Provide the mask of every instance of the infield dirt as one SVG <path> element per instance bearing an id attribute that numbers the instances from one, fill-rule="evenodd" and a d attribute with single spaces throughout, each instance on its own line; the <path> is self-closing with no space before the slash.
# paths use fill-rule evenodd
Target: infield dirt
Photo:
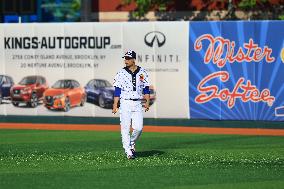
<path id="1" fill-rule="evenodd" d="M 269 129 L 247 128 L 218 128 L 198 127 L 190 126 L 186 127 L 170 126 L 155 126 L 145 125 L 143 131 L 146 132 L 161 132 L 165 133 L 169 132 L 176 133 L 191 133 L 214 134 L 222 134 L 245 135 L 251 135 L 272 136 L 284 136 L 284 129 Z M 85 124 L 43 124 L 35 123 L 37 124 L 31 123 L 0 123 L 0 129 L 27 129 L 50 130 L 82 130 L 105 131 L 120 131 L 120 125 Z"/>

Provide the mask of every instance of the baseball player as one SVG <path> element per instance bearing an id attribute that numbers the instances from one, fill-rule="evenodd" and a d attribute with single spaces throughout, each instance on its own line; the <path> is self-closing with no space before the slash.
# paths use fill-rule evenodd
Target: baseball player
<path id="1" fill-rule="evenodd" d="M 144 97 L 146 100 L 144 107 L 145 111 L 149 111 L 149 104 L 150 96 L 148 76 L 147 72 L 142 68 L 136 65 L 135 64 L 136 54 L 133 50 L 128 50 L 123 57 L 126 66 L 117 73 L 114 80 L 114 85 L 115 89 L 114 96 L 114 101 L 112 113 L 116 113 L 118 110 L 118 102 L 120 102 L 120 109 L 119 107 L 122 142 L 124 149 L 128 159 L 136 159 L 135 148 L 135 143 L 141 134 L 143 127 L 143 108 L 141 103 Z M 133 130 L 130 136 L 130 129 L 131 125 Z"/>

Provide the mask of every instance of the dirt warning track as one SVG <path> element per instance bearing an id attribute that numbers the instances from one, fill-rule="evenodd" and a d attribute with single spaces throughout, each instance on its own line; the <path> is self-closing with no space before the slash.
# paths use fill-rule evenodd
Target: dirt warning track
<path id="1" fill-rule="evenodd" d="M 175 133 L 189 133 L 212 134 L 221 134 L 244 135 L 259 135 L 266 136 L 264 135 L 271 136 L 284 136 L 284 129 L 268 129 L 246 128 L 220 128 L 200 127 L 196 127 L 192 126 L 188 127 L 172 126 L 153 126 L 145 125 L 143 131 L 146 132 L 152 132 Z M 28 129 L 51 130 L 80 130 L 84 131 L 88 130 L 93 131 L 120 131 L 120 125 L 112 125 L 90 124 L 43 124 L 35 123 L 37 124 L 31 123 L 0 123 L 0 129 Z"/>

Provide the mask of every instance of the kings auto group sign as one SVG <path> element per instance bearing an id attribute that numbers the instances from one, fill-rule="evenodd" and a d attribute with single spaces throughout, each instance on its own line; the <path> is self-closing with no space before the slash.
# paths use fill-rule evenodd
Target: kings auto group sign
<path id="1" fill-rule="evenodd" d="M 190 84 L 189 92 L 190 96 L 190 114 L 191 118 L 245 120 L 284 120 L 284 102 L 284 68 L 283 59 L 284 37 L 284 27 L 282 22 L 205 22 L 190 23 L 190 29 L 189 70 L 190 74 L 189 78 Z"/>

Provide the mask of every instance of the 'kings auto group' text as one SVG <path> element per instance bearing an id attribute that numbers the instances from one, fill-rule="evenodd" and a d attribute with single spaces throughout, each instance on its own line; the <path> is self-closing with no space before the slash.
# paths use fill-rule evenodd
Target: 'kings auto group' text
<path id="1" fill-rule="evenodd" d="M 87 36 L 81 37 L 83 36 L 77 37 L 78 36 L 72 37 L 62 37 L 58 36 L 56 37 L 5 37 L 4 40 L 4 45 L 5 49 L 104 49 L 108 47 L 111 43 L 111 39 L 110 36 Z"/>

